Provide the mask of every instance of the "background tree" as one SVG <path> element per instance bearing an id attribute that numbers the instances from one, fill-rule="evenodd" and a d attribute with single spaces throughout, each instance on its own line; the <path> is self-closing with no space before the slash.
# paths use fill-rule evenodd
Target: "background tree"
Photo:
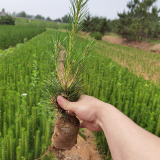
<path id="1" fill-rule="evenodd" d="M 22 17 L 26 18 L 27 15 L 25 11 L 21 11 L 21 12 L 16 14 L 16 17 Z"/>
<path id="2" fill-rule="evenodd" d="M 16 16 L 16 12 L 13 12 L 12 15 L 13 16 L 15 17 Z"/>
<path id="3" fill-rule="evenodd" d="M 59 18 L 52 21 L 56 22 L 61 22 L 61 19 Z"/>
<path id="4" fill-rule="evenodd" d="M 47 17 L 46 19 L 47 21 L 51 21 L 53 20 L 49 17 Z"/>
<path id="5" fill-rule="evenodd" d="M 27 18 L 34 18 L 34 16 L 32 15 L 27 14 L 26 17 Z"/>
<path id="6" fill-rule="evenodd" d="M 146 38 L 146 42 L 148 42 L 148 38 L 157 38 L 160 33 L 159 21 L 160 21 L 159 13 L 160 11 L 154 4 L 157 0 L 141 0 L 143 1 L 136 0 L 132 0 L 126 4 L 129 10 L 128 12 L 118 13 L 119 18 L 118 22 L 119 21 L 116 26 L 116 32 L 127 38 L 131 38 L 132 39 L 134 38 L 140 40 L 138 39 Z"/>
<path id="7" fill-rule="evenodd" d="M 83 29 L 81 30 L 88 32 L 101 32 L 99 33 L 103 34 L 107 31 L 109 27 L 108 28 L 108 23 L 106 19 L 107 18 L 100 17 L 94 16 L 96 17 L 91 17 L 91 16 L 89 13 L 86 17 L 86 18 L 83 22 L 82 27 L 83 25 Z"/>
<path id="8" fill-rule="evenodd" d="M 70 21 L 69 15 L 67 14 L 65 15 L 61 18 L 61 21 L 64 23 L 69 23 Z"/>
<path id="9" fill-rule="evenodd" d="M 86 17 L 86 18 L 83 23 L 83 27 L 82 30 L 88 32 L 90 32 L 91 28 L 90 30 L 91 25 L 90 27 L 91 20 L 91 16 L 89 12 Z"/>
<path id="10" fill-rule="evenodd" d="M 35 16 L 34 19 L 44 20 L 46 19 L 42 16 L 38 14 L 38 15 Z"/>
<path id="11" fill-rule="evenodd" d="M 103 35 L 104 35 L 108 28 L 107 22 L 106 18 L 102 18 L 98 26 L 98 31 Z"/>
<path id="12" fill-rule="evenodd" d="M 5 12 L 5 9 L 3 7 L 2 12 Z"/>
<path id="13" fill-rule="evenodd" d="M 122 14 L 118 13 L 119 19 L 119 23 L 117 27 L 119 27 L 117 29 L 117 33 L 122 35 L 124 37 L 128 38 L 130 35 L 130 26 L 132 23 L 132 15 L 130 13 L 126 13 L 124 10 Z"/>

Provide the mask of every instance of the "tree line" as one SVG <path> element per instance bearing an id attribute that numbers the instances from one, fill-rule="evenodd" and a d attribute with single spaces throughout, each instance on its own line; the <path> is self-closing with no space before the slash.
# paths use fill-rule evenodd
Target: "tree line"
<path id="1" fill-rule="evenodd" d="M 160 18 L 159 16 L 160 10 L 155 4 L 155 2 L 158 0 L 141 0 L 143 1 L 137 0 L 131 0 L 131 1 L 127 3 L 128 11 L 129 12 L 118 13 L 119 19 L 115 20 L 112 21 L 111 24 L 112 31 L 117 33 L 128 39 L 133 39 L 140 40 L 144 38 L 146 39 L 146 43 L 147 42 L 149 37 L 151 39 L 156 38 L 160 38 L 159 36 L 160 34 Z"/>
<path id="2" fill-rule="evenodd" d="M 119 18 L 114 20 L 110 20 L 105 18 L 97 17 L 91 17 L 91 15 L 87 15 L 85 21 L 84 19 L 83 27 L 83 31 L 90 32 L 100 32 L 102 35 L 106 32 L 113 32 L 118 34 L 128 39 L 143 40 L 141 39 L 145 38 L 147 43 L 149 37 L 151 39 L 155 38 L 159 38 L 160 32 L 160 15 L 159 17 L 160 10 L 155 4 L 156 0 L 131 0 L 131 1 L 127 3 L 128 12 L 124 11 L 122 12 L 124 13 L 118 13 Z"/>
<path id="3" fill-rule="evenodd" d="M 109 31 L 109 24 L 107 19 L 102 17 L 95 16 L 93 17 L 89 14 L 88 14 L 82 25 L 83 26 L 82 30 L 86 32 L 90 32 L 94 33 L 95 32 L 99 32 L 103 35 L 106 31 Z"/>
<path id="4" fill-rule="evenodd" d="M 160 9 L 154 4 L 158 1 L 156 0 L 130 0 L 127 4 L 128 11 L 126 12 L 124 9 L 123 13 L 118 13 L 118 19 L 111 20 L 103 17 L 93 16 L 90 15 L 92 14 L 87 14 L 86 17 L 83 22 L 83 31 L 88 32 L 95 33 L 100 32 L 102 35 L 106 32 L 113 32 L 118 34 L 128 39 L 132 39 L 141 40 L 145 38 L 147 43 L 149 37 L 150 39 L 159 38 L 160 38 L 160 15 L 159 17 Z M 53 21 L 58 22 L 69 23 L 70 19 L 69 15 L 65 14 L 62 18 L 58 18 L 54 20 L 53 20 L 49 17 L 46 18 L 41 15 L 36 15 L 36 16 L 25 14 L 27 13 L 23 11 L 19 13 L 12 13 L 12 16 L 18 17 L 31 18 L 42 20 Z"/>
<path id="5" fill-rule="evenodd" d="M 52 21 L 56 22 L 69 23 L 69 16 L 67 14 L 62 17 L 63 18 L 58 18 L 54 20 L 49 17 L 49 16 L 45 18 L 45 17 L 39 14 L 35 15 L 36 16 L 28 14 L 24 11 L 22 11 L 18 13 L 14 12 L 11 14 L 10 15 L 10 16 L 17 17 L 28 18 L 40 20 Z M 5 12 L 5 10 L 3 7 L 2 12 Z"/>

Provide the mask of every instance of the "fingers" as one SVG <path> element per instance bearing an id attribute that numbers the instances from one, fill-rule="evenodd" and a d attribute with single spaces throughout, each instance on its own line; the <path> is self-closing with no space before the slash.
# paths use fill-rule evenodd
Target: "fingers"
<path id="1" fill-rule="evenodd" d="M 74 102 L 71 102 L 67 100 L 63 97 L 62 96 L 58 96 L 57 100 L 59 105 L 65 110 L 67 110 L 73 112 L 74 112 L 75 108 L 75 107 L 74 104 L 73 106 Z"/>

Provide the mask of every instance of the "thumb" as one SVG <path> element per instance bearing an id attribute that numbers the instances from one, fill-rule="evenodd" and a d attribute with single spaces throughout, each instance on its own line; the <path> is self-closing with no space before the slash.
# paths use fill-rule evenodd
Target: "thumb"
<path id="1" fill-rule="evenodd" d="M 71 102 L 67 100 L 63 97 L 62 96 L 58 96 L 57 99 L 58 103 L 60 106 L 61 107 L 65 110 L 74 112 L 75 107 L 74 107 L 73 103 L 75 102 Z"/>

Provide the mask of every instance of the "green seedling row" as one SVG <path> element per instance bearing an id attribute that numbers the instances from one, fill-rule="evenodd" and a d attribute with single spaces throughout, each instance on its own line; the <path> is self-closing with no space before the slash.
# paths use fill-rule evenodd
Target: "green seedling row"
<path id="1" fill-rule="evenodd" d="M 18 26 L 25 26 L 30 27 L 45 28 L 60 29 L 67 29 L 69 25 L 70 24 L 55 22 L 43 21 L 31 19 L 29 20 L 30 19 L 16 18 L 15 25 Z"/>
<path id="2" fill-rule="evenodd" d="M 39 158 L 43 155 L 51 144 L 52 129 L 55 119 L 54 113 L 51 109 L 51 106 L 48 98 L 48 102 L 41 100 L 42 94 L 42 84 L 49 74 L 54 71 L 55 67 L 51 57 L 47 52 L 50 45 L 51 34 L 53 34 L 53 31 L 49 31 L 34 38 L 24 44 L 20 44 L 15 47 L 13 51 L 12 51 L 7 54 L 2 54 L 0 58 L 0 159 L 3 160 L 31 160 Z M 42 157 L 42 159 L 51 159 L 52 153 Z"/>
<path id="3" fill-rule="evenodd" d="M 46 30 L 44 28 L 28 27 L 19 26 L 5 25 L 1 25 L 0 28 L 0 49 L 5 49 L 11 46 L 15 46 L 18 43 L 22 43 L 27 41 L 33 37 L 38 35 L 39 34 L 40 34 Z"/>
<path id="4" fill-rule="evenodd" d="M 160 54 L 145 51 L 134 48 L 124 46 L 116 44 L 109 43 L 104 41 L 98 41 L 99 45 L 97 46 L 97 50 L 108 57 L 122 65 L 123 67 L 127 67 L 130 71 L 134 70 L 132 71 L 139 76 L 143 76 L 144 78 L 148 80 L 153 81 L 157 84 L 159 84 L 160 80 Z"/>

